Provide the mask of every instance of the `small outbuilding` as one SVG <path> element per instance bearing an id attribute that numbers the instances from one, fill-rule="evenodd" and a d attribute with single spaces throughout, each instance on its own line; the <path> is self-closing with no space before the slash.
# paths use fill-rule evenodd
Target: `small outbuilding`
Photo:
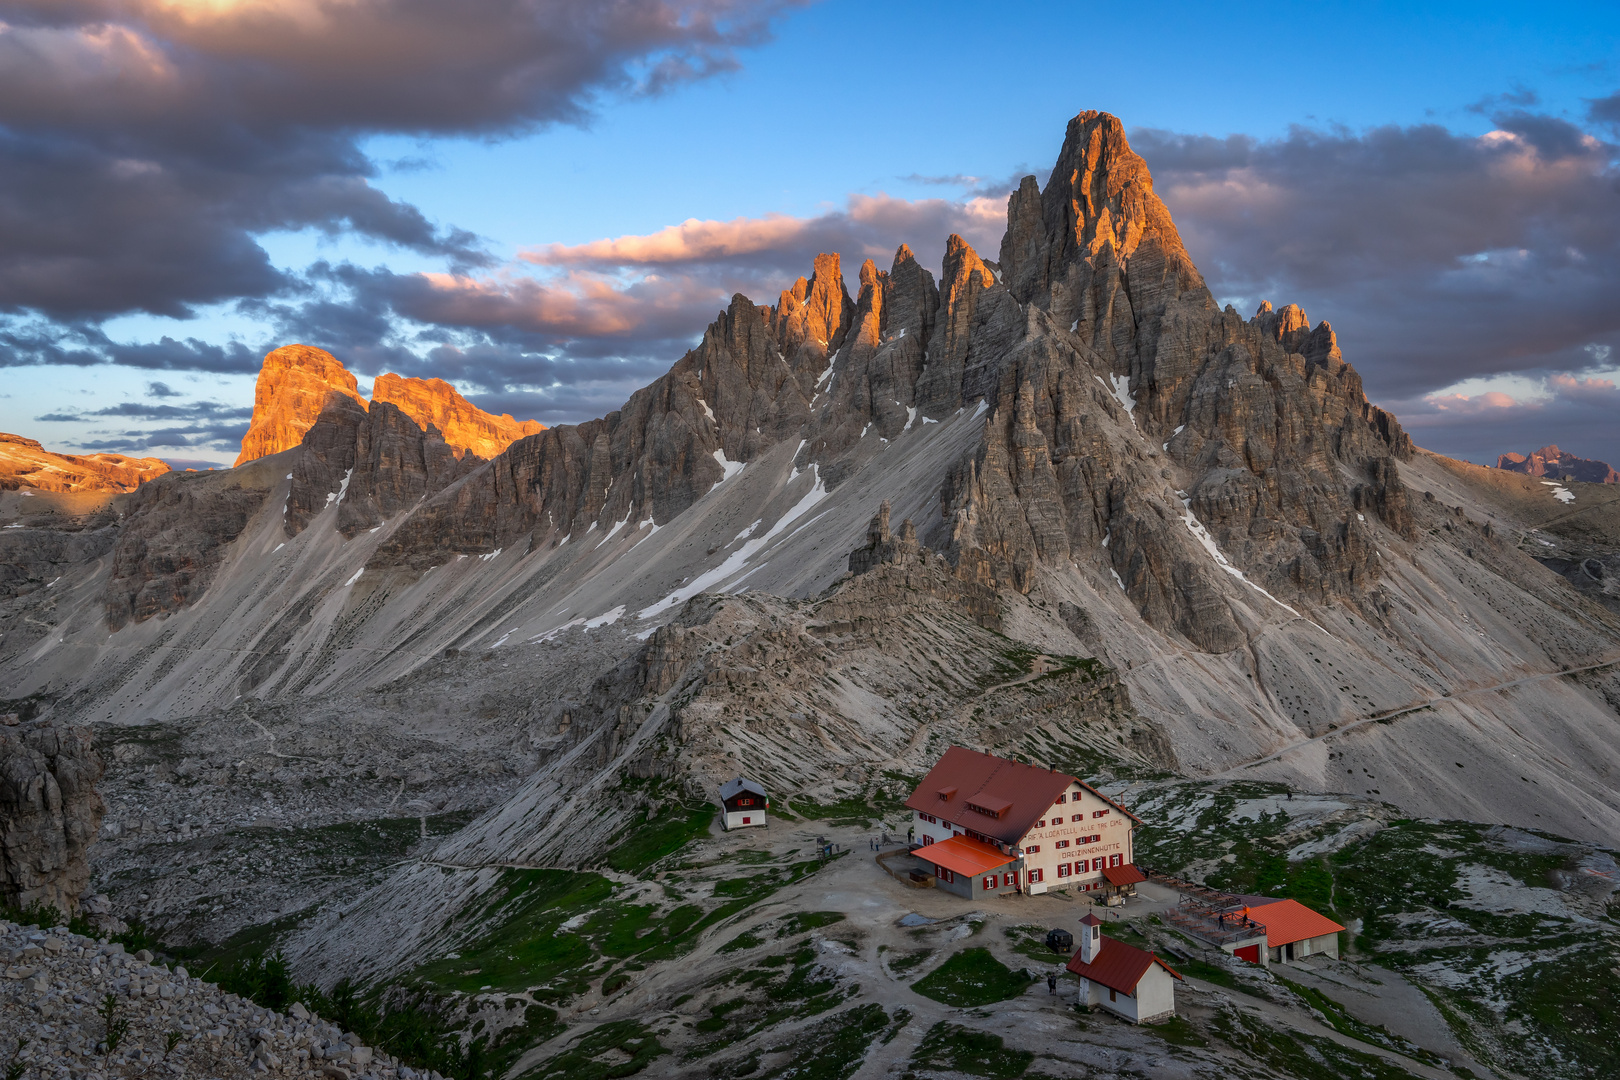
<path id="1" fill-rule="evenodd" d="M 764 827 L 767 823 L 766 813 L 769 803 L 765 790 L 758 782 L 739 776 L 721 786 L 719 792 L 723 808 L 724 827 L 727 831 L 747 827 Z"/>
<path id="2" fill-rule="evenodd" d="M 917 857 L 933 863 L 937 887 L 969 899 L 987 896 L 1012 894 L 1019 890 L 1018 857 L 986 842 L 964 835 L 958 836 L 917 849 L 912 853 Z"/>
<path id="3" fill-rule="evenodd" d="M 1068 963 L 1066 969 L 1080 977 L 1079 1002 L 1090 1007 L 1101 1007 L 1138 1025 L 1168 1019 L 1175 1014 L 1174 984 L 1183 978 L 1154 954 L 1100 934 L 1102 922 L 1092 913 L 1081 919 L 1080 948 Z"/>
<path id="4" fill-rule="evenodd" d="M 1104 867 L 1102 874 L 1106 889 L 1106 903 L 1111 905 L 1124 903 L 1126 897 L 1136 895 L 1136 885 L 1147 880 L 1147 876 L 1132 863 L 1126 863 L 1119 866 Z"/>
<path id="5" fill-rule="evenodd" d="M 1244 897 L 1249 903 L 1246 913 L 1249 920 L 1264 927 L 1269 960 L 1273 963 L 1291 963 L 1309 956 L 1326 955 L 1333 959 L 1339 959 L 1339 933 L 1345 930 L 1343 926 L 1292 899 L 1277 900 L 1261 897 Z M 1256 959 L 1239 953 L 1244 959 Z"/>

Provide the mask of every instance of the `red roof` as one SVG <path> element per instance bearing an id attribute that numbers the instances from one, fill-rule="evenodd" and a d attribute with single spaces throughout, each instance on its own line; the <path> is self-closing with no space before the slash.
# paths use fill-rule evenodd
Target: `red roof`
<path id="1" fill-rule="evenodd" d="M 971 876 L 1012 863 L 1016 859 L 985 843 L 964 835 L 960 835 L 938 843 L 924 846 L 913 853 L 919 857 L 960 874 Z"/>
<path id="2" fill-rule="evenodd" d="M 1133 994 L 1144 975 L 1156 964 L 1180 981 L 1181 976 L 1151 952 L 1142 950 L 1104 935 L 1093 962 L 1089 964 L 1082 962 L 1078 950 L 1067 964 L 1067 970 L 1079 976 L 1124 993 Z"/>
<path id="3" fill-rule="evenodd" d="M 1115 886 L 1122 886 L 1135 884 L 1146 881 L 1148 877 L 1132 864 L 1128 863 L 1117 867 L 1108 867 L 1103 870 L 1104 879 L 1109 884 Z"/>
<path id="4" fill-rule="evenodd" d="M 905 807 L 944 818 L 1004 843 L 1017 843 L 1070 785 L 1076 783 L 1140 824 L 1140 819 L 1073 776 L 954 746 L 948 749 L 905 802 Z"/>
<path id="5" fill-rule="evenodd" d="M 1292 899 L 1269 901 L 1259 906 L 1250 906 L 1247 912 L 1248 918 L 1266 928 L 1268 947 L 1278 947 L 1303 940 L 1340 932 L 1346 928 Z"/>

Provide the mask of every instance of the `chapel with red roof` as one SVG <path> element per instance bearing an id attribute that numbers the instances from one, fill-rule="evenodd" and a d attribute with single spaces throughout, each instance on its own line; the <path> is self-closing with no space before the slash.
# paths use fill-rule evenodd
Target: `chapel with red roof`
<path id="1" fill-rule="evenodd" d="M 1132 831 L 1139 818 L 1072 775 L 955 746 L 950 747 L 903 804 L 915 814 L 916 856 L 934 865 L 937 886 L 969 898 L 1026 891 L 1033 894 L 1065 889 L 1081 891 L 1128 889 L 1145 879 L 1132 863 Z"/>
<path id="2" fill-rule="evenodd" d="M 1101 934 L 1102 923 L 1095 914 L 1088 914 L 1081 919 L 1080 947 L 1068 963 L 1067 970 L 1080 978 L 1079 1003 L 1094 1009 L 1100 1007 L 1134 1023 L 1149 1023 L 1170 1018 L 1175 1012 L 1174 985 L 1184 978 L 1155 954 Z"/>

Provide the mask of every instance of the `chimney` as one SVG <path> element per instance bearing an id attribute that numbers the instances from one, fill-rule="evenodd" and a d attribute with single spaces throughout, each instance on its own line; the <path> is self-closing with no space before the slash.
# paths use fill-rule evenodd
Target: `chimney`
<path id="1" fill-rule="evenodd" d="M 1081 925 L 1080 948 L 1079 952 L 1081 961 L 1088 964 L 1093 963 L 1101 949 L 1101 942 L 1100 933 L 1101 921 L 1093 914 L 1089 913 L 1080 920 Z"/>

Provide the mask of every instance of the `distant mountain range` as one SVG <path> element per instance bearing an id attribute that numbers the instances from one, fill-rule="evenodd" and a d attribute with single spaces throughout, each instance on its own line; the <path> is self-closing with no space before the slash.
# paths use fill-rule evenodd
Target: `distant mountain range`
<path id="1" fill-rule="evenodd" d="M 36 490 L 60 493 L 97 492 L 130 492 L 146 480 L 170 471 L 168 464 L 154 458 L 135 458 L 117 454 L 102 453 L 87 455 L 58 454 L 47 450 L 36 440 L 15 434 L 0 433 L 0 491 Z"/>
<path id="2" fill-rule="evenodd" d="M 1561 449 L 1556 445 L 1548 445 L 1527 455 L 1508 453 L 1499 456 L 1496 468 L 1533 476 L 1548 476 L 1573 479 L 1582 482 L 1611 484 L 1620 482 L 1620 473 L 1605 461 L 1581 458 Z"/>

